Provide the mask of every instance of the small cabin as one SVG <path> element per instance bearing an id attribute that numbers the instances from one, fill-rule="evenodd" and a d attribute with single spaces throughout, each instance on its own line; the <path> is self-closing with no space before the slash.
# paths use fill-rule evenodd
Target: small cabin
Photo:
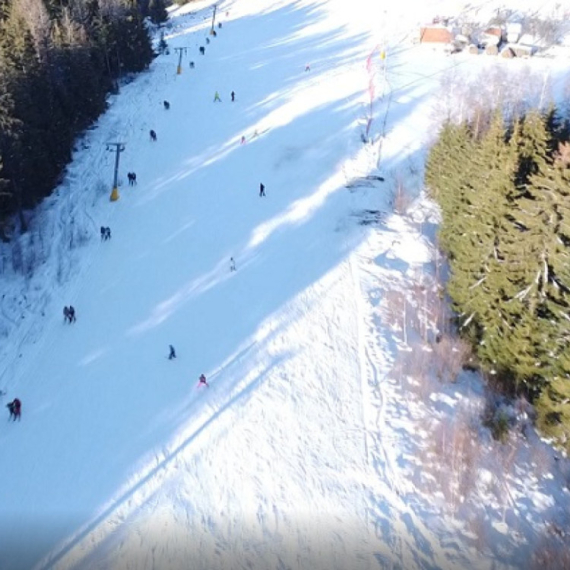
<path id="1" fill-rule="evenodd" d="M 498 46 L 501 42 L 503 38 L 503 33 L 502 29 L 498 26 L 491 26 L 484 31 L 481 35 L 480 40 L 481 45 L 485 46 L 492 45 Z"/>
<path id="2" fill-rule="evenodd" d="M 507 42 L 512 43 L 516 43 L 519 41 L 522 31 L 522 24 L 518 22 L 511 22 L 506 24 L 506 38 Z"/>
<path id="3" fill-rule="evenodd" d="M 420 28 L 420 37 L 419 39 L 420 43 L 439 44 L 450 44 L 453 40 L 453 33 L 449 28 L 441 25 L 431 25 Z"/>

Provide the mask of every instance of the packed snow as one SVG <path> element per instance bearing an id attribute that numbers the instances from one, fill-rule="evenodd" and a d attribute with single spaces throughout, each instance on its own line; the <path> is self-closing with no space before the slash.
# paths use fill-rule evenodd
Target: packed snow
<path id="1" fill-rule="evenodd" d="M 426 148 L 453 104 L 453 87 L 485 74 L 547 78 L 553 94 L 564 92 L 567 61 L 558 58 L 509 61 L 445 54 L 412 42 L 416 27 L 434 15 L 464 9 L 456 2 L 406 0 L 374 7 L 368 0 L 235 0 L 218 3 L 216 37 L 210 35 L 213 2 L 199 1 L 172 10 L 164 33 L 170 50 L 108 100 L 110 108 L 80 140 L 61 186 L 34 213 L 15 253 L 3 245 L 0 370 L 4 401 L 22 399 L 22 421 L 7 423 L 0 433 L 2 464 L 0 547 L 3 569 L 64 569 L 451 568 L 504 569 L 529 567 L 540 541 L 569 521 L 568 464 L 534 434 L 522 403 L 512 420 L 525 431 L 501 445 L 477 422 L 485 404 L 484 384 L 476 374 L 463 371 L 454 383 L 438 381 L 437 346 L 418 337 L 434 340 L 438 325 L 426 309 L 438 297 L 435 276 L 441 269 L 434 243 L 439 213 L 421 189 Z M 119 201 L 109 201 L 115 156 L 107 143 L 121 143 Z M 63 323 L 63 305 L 76 308 L 77 323 Z M 16 262 L 30 269 L 23 278 L 10 270 Z M 111 227 L 111 240 L 100 241 L 99 227 Z M 126 185 L 126 172 L 136 171 L 138 185 Z M 182 73 L 177 75 L 178 47 L 182 49 Z M 481 1 L 470 9 L 487 9 L 491 3 Z M 177 358 L 168 359 L 170 343 L 176 348 Z M 210 387 L 197 385 L 203 372 Z"/>

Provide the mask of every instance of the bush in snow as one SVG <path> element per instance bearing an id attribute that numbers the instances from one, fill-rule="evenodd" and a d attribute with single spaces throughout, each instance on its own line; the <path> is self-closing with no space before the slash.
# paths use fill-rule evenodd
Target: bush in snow
<path id="1" fill-rule="evenodd" d="M 483 415 L 482 422 L 484 426 L 490 429 L 493 439 L 502 443 L 506 443 L 510 430 L 510 423 L 509 416 L 504 406 L 497 405 L 497 402 L 492 399 L 488 399 Z"/>

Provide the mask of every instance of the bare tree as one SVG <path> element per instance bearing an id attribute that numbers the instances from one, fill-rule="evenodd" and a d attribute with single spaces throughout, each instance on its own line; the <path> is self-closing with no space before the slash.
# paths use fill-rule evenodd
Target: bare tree
<path id="1" fill-rule="evenodd" d="M 383 314 L 383 318 L 389 325 L 402 331 L 404 342 L 407 342 L 407 300 L 404 292 L 396 290 L 388 290 L 384 295 L 381 305 Z"/>
<path id="2" fill-rule="evenodd" d="M 40 0 L 18 0 L 17 7 L 19 13 L 26 22 L 30 30 L 33 39 L 36 52 L 41 60 L 45 60 L 48 52 L 51 29 L 50 19 L 44 3 Z"/>
<path id="3" fill-rule="evenodd" d="M 396 175 L 395 185 L 393 190 L 392 203 L 395 214 L 396 213 L 399 215 L 405 215 L 412 201 L 410 194 L 408 190 L 405 186 L 401 175 Z"/>
<path id="4" fill-rule="evenodd" d="M 466 342 L 457 336 L 446 335 L 442 335 L 439 341 L 435 345 L 434 350 L 435 366 L 434 366 L 437 378 L 441 381 L 455 382 L 464 365 L 469 359 L 472 353 L 471 346 Z"/>

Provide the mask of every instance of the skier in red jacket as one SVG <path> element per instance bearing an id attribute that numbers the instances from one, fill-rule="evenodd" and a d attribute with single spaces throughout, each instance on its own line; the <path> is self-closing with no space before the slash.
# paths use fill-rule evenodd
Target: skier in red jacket
<path id="1" fill-rule="evenodd" d="M 15 398 L 13 402 L 14 406 L 14 420 L 17 418 L 19 421 L 21 418 L 21 401 L 17 398 Z"/>

